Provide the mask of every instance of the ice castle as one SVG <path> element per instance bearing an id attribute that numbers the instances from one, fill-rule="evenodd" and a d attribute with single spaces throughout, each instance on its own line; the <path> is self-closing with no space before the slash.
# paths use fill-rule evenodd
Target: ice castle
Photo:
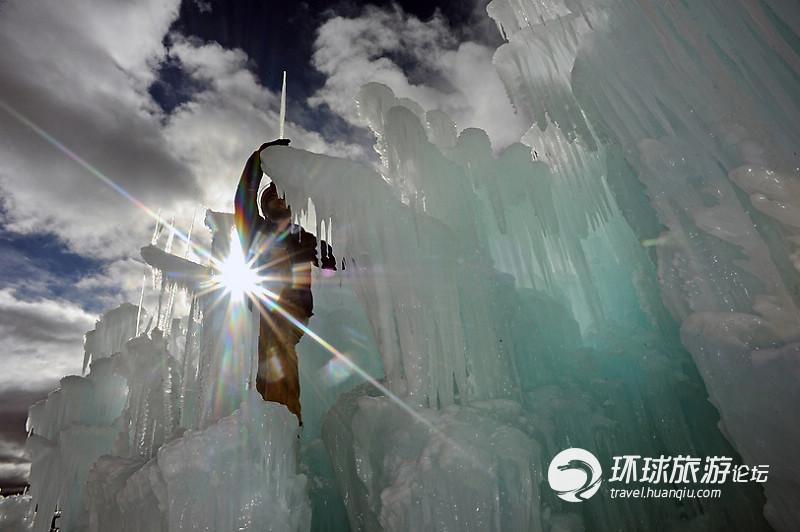
<path id="1" fill-rule="evenodd" d="M 800 530 L 800 437 L 795 410 L 800 401 L 800 251 L 800 39 L 797 5 L 779 0 L 492 0 L 486 8 L 506 39 L 493 58 L 517 112 L 530 120 L 531 128 L 521 141 L 496 154 L 485 131 L 459 128 L 445 113 L 397 96 L 386 86 L 369 82 L 357 96 L 359 112 L 371 129 L 380 161 L 375 167 L 286 147 L 268 148 L 263 170 L 287 196 L 308 230 L 327 237 L 347 266 L 333 277 L 315 277 L 316 314 L 299 346 L 304 427 L 299 439 L 296 420 L 283 406 L 264 402 L 253 388 L 258 315 L 251 304 L 219 286 L 214 265 L 236 253 L 231 215 L 209 212 L 205 223 L 214 236 L 209 262 L 186 261 L 167 238 L 156 238 L 141 254 L 153 268 L 153 287 L 160 295 L 157 309 L 126 304 L 105 314 L 86 338 L 86 375 L 65 377 L 57 390 L 30 410 L 28 450 L 32 461 L 29 495 L 0 500 L 0 528 L 47 531 L 57 510 L 61 531 L 366 531 Z M 549 459 L 569 446 L 590 449 L 604 464 L 618 454 L 730 456 L 745 464 L 770 464 L 767 484 L 727 484 L 721 499 L 610 502 L 605 489 L 583 504 L 564 503 L 546 484 Z M 174 301 L 180 290 L 190 295 L 189 315 L 176 315 Z"/>

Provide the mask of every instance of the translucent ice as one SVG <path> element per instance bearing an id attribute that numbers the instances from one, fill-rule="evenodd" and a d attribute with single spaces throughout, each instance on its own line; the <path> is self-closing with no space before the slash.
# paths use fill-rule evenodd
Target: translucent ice
<path id="1" fill-rule="evenodd" d="M 791 406 L 797 403 L 800 258 L 800 191 L 796 164 L 800 17 L 789 3 L 770 0 L 667 2 L 656 0 L 492 0 L 487 9 L 507 41 L 495 52 L 495 65 L 519 114 L 530 119 L 531 128 L 519 142 L 497 153 L 483 130 L 463 129 L 441 110 L 427 109 L 379 84 L 367 83 L 357 95 L 359 111 L 374 135 L 379 162 L 374 167 L 281 146 L 262 152 L 263 168 L 313 232 L 332 242 L 344 268 L 334 277 L 315 277 L 315 315 L 300 346 L 304 411 L 309 412 L 302 443 L 298 443 L 295 420 L 284 408 L 263 402 L 253 390 L 258 316 L 241 300 L 205 289 L 215 283 L 213 264 L 231 253 L 232 216 L 209 211 L 205 224 L 214 232 L 208 265 L 172 255 L 174 229 L 160 249 L 160 230 L 141 256 L 154 268 L 158 303 L 149 321 L 132 305 L 105 315 L 87 338 L 88 376 L 64 378 L 60 389 L 30 411 L 31 497 L 35 530 L 45 530 L 59 507 L 62 530 L 337 530 L 520 530 L 701 530 L 719 523 L 736 530 L 798 529 L 797 434 Z M 724 498 L 678 505 L 668 500 L 649 500 L 646 505 L 566 505 L 540 486 L 549 457 L 569 446 L 586 447 L 607 463 L 612 454 L 737 456 L 749 464 L 772 464 L 765 505 L 759 484 L 727 484 Z M 182 316 L 174 301 L 179 290 L 186 292 L 190 315 Z M 383 379 L 353 388 L 371 376 Z"/>
<path id="2" fill-rule="evenodd" d="M 323 431 L 343 493 L 352 527 L 358 530 L 493 530 L 541 530 L 539 484 L 539 446 L 513 424 L 519 417 L 520 405 L 506 401 L 490 401 L 474 403 L 469 407 L 450 406 L 441 410 L 421 409 L 416 420 L 386 397 L 375 397 L 365 385 L 344 395 L 328 415 Z"/>
<path id="3" fill-rule="evenodd" d="M 30 529 L 30 518 L 29 520 L 31 497 L 22 495 L 4 497 L 0 495 L 0 532 L 22 532 Z"/>
<path id="4" fill-rule="evenodd" d="M 58 526 L 65 532 L 80 530 L 103 531 L 259 530 L 300 531 L 309 529 L 311 517 L 305 477 L 297 473 L 297 420 L 283 406 L 265 403 L 254 389 L 255 343 L 258 317 L 243 299 L 234 298 L 215 281 L 212 270 L 151 245 L 142 250 L 143 257 L 156 269 L 161 282 L 156 324 L 175 323 L 165 334 L 159 327 L 136 337 L 138 309 L 128 304 L 104 314 L 94 331 L 87 335 L 87 360 L 91 360 L 87 377 L 64 377 L 58 389 L 30 410 L 28 450 L 32 463 L 29 514 L 33 514 L 33 530 L 48 530 L 56 509 L 60 511 Z M 192 305 L 186 318 L 173 320 L 174 305 L 163 304 L 166 293 L 172 299 L 177 288 L 186 290 Z M 215 239 L 213 251 L 223 258 L 229 250 L 230 224 L 224 225 L 229 217 L 209 213 L 212 225 L 228 233 Z M 204 495 L 196 489 L 205 486 Z"/>
<path id="5" fill-rule="evenodd" d="M 681 326 L 681 339 L 693 356 L 723 421 L 726 435 L 749 463 L 780 463 L 783 471 L 794 470 L 785 453 L 797 446 L 798 435 L 792 432 L 783 408 L 797 399 L 787 370 L 780 378 L 774 369 L 794 367 L 794 349 L 800 324 L 798 308 L 797 211 L 800 204 L 797 186 L 799 59 L 797 6 L 790 2 L 751 0 L 665 3 L 652 0 L 631 3 L 617 0 L 551 2 L 494 0 L 487 7 L 508 41 L 497 50 L 494 61 L 518 110 L 533 118 L 539 131 L 561 130 L 577 150 L 624 154 L 627 167 L 617 164 L 608 174 L 609 186 L 627 222 L 651 250 L 658 265 L 661 300 Z M 768 491 L 767 515 L 773 526 L 788 531 L 800 526 L 795 510 L 783 501 L 787 490 L 798 496 L 797 488 L 776 479 L 782 488 Z M 769 357 L 759 357 L 759 351 L 769 348 Z"/>
<path id="6" fill-rule="evenodd" d="M 686 518 L 667 503 L 653 502 L 660 510 L 647 512 L 626 509 L 582 518 L 552 502 L 550 491 L 517 507 L 504 485 L 528 493 L 526 485 L 495 476 L 494 449 L 481 455 L 481 443 L 493 434 L 515 434 L 503 443 L 509 449 L 542 449 L 542 454 L 517 455 L 516 471 L 542 471 L 544 457 L 575 443 L 611 452 L 612 444 L 658 454 L 689 448 L 731 453 L 716 427 L 715 411 L 704 406 L 705 394 L 684 350 L 675 346 L 678 334 L 658 299 L 655 267 L 618 208 L 605 177 L 630 172 L 610 150 L 588 151 L 556 130 L 528 135 L 533 148 L 519 144 L 494 157 L 488 137 L 480 130 L 464 130 L 454 139 L 448 117 L 423 110 L 380 85 L 369 84 L 360 91 L 359 108 L 374 131 L 381 164 L 377 171 L 354 163 L 289 148 L 270 148 L 261 156 L 264 169 L 296 206 L 312 200 L 318 217 L 332 221 L 333 240 L 348 267 L 343 274 L 352 283 L 378 343 L 390 394 L 362 388 L 342 397 L 326 416 L 323 434 L 352 528 L 371 530 L 431 530 L 471 522 L 500 529 L 505 518 L 529 528 L 580 529 L 587 520 L 603 528 L 646 522 L 645 528 L 664 528 Z M 726 502 L 711 502 L 690 515 L 698 524 L 709 515 L 743 523 L 743 529 L 764 526 L 752 513 L 758 504 L 757 491 L 741 489 Z M 460 468 L 434 467 L 436 482 L 428 480 L 428 459 L 449 446 L 424 443 L 430 441 L 456 442 L 483 457 L 483 468 L 461 462 Z M 690 404 L 701 405 L 686 412 L 673 403 L 678 387 Z M 469 437 L 455 429 L 461 415 L 474 431 Z M 496 512 L 488 501 L 499 498 L 508 513 Z M 488 475 L 491 479 L 475 491 L 469 487 Z M 450 505 L 447 519 L 437 504 Z"/>
<path id="7" fill-rule="evenodd" d="M 167 500 L 160 502 L 167 510 L 168 531 L 224 530 L 294 532 L 309 530 L 311 515 L 306 489 L 306 477 L 296 473 L 297 418 L 281 405 L 266 402 L 252 389 L 236 412 L 199 432 L 191 432 L 161 448 L 158 457 L 158 465 L 165 487 Z"/>

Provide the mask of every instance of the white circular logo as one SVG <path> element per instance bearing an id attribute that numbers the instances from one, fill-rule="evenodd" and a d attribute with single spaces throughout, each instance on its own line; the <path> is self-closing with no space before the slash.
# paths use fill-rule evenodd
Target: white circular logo
<path id="1" fill-rule="evenodd" d="M 602 478 L 602 470 L 599 462 L 593 454 L 581 448 L 569 448 L 557 454 L 550 463 L 548 471 L 548 482 L 559 498 L 569 502 L 580 502 L 588 499 L 598 491 Z"/>

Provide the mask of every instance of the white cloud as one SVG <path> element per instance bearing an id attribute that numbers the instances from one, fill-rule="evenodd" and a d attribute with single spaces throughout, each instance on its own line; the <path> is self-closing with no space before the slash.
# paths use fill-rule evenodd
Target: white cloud
<path id="1" fill-rule="evenodd" d="M 46 299 L 27 301 L 19 299 L 12 289 L 1 289 L 0 294 L 0 335 L 3 339 L 2 363 L 4 368 L 0 375 L 0 392 L 9 389 L 35 389 L 52 385 L 65 375 L 80 373 L 83 356 L 83 334 L 94 327 L 96 318 L 71 302 Z"/>
<path id="2" fill-rule="evenodd" d="M 54 137 L 132 195 L 186 231 L 195 214 L 195 240 L 208 241 L 202 218 L 205 207 L 232 211 L 232 199 L 242 165 L 253 149 L 277 135 L 279 98 L 258 82 L 243 51 L 226 49 L 215 43 L 202 43 L 174 34 L 164 39 L 177 14 L 178 0 L 142 2 L 115 7 L 98 0 L 80 0 L 67 4 L 41 0 L 0 3 L 0 101 L 34 121 Z M 78 254 L 108 261 L 102 270 L 68 288 L 76 302 L 91 300 L 91 306 L 111 308 L 124 301 L 138 302 L 143 266 L 139 261 L 139 247 L 148 243 L 154 222 L 146 213 L 0 108 L 0 127 L 5 132 L 0 142 L 0 198 L 7 230 L 25 233 L 52 232 Z M 189 101 L 165 115 L 148 92 L 162 61 L 176 61 L 198 88 Z M 288 122 L 285 130 L 296 146 L 321 152 L 358 156 L 360 148 L 343 143 L 326 143 L 320 135 Z M 32 271 L 12 284 L 28 293 L 50 298 L 49 288 L 60 281 L 45 271 Z"/>
<path id="3" fill-rule="evenodd" d="M 99 273 L 87 276 L 75 283 L 75 289 L 95 294 L 94 308 L 112 309 L 125 302 L 138 304 L 142 288 L 142 276 L 144 275 L 148 287 L 152 284 L 150 268 L 140 259 L 124 258 L 106 264 Z M 178 251 L 182 251 L 183 247 L 178 245 Z"/>
<path id="4" fill-rule="evenodd" d="M 472 41 L 460 42 L 456 34 L 438 14 L 428 21 L 423 21 L 396 8 L 389 10 L 369 6 L 357 18 L 333 17 L 320 27 L 314 46 L 313 65 L 327 77 L 326 84 L 309 100 L 312 105 L 327 105 L 351 124 L 362 125 L 353 97 L 364 82 L 375 81 L 388 85 L 398 97 L 412 98 L 427 110 L 440 109 L 448 113 L 460 128 L 477 127 L 487 130 L 496 150 L 518 141 L 529 126 L 515 114 L 504 87 L 491 61 L 493 52 L 491 48 Z"/>
<path id="5" fill-rule="evenodd" d="M 166 52 L 161 39 L 177 14 L 178 0 L 119 4 L 89 0 L 79 0 L 67 3 L 32 0 L 3 3 L 0 7 L 0 98 L 8 107 L 32 120 L 68 148 L 134 195 L 149 203 L 174 198 L 177 192 L 197 193 L 194 181 L 180 157 L 166 150 L 161 122 L 164 116 L 146 91 L 155 76 L 154 67 Z M 138 209 L 4 110 L 0 109 L 0 125 L 5 135 L 0 147 L 0 183 L 10 230 L 25 232 L 53 231 L 75 250 L 99 256 L 112 256 L 122 253 L 129 241 L 145 233 L 146 221 Z"/>
<path id="6" fill-rule="evenodd" d="M 248 58 L 241 50 L 227 50 L 215 43 L 201 44 L 173 35 L 171 49 L 162 44 L 169 27 L 177 15 L 179 0 L 127 3 L 123 6 L 97 0 L 80 0 L 68 3 L 39 0 L 0 3 L 0 101 L 35 122 L 59 142 L 152 209 L 173 215 L 183 228 L 199 204 L 218 209 L 231 209 L 234 188 L 244 161 L 253 149 L 276 136 L 278 97 L 260 84 L 248 67 Z M 0 127 L 5 133 L 0 145 L 0 197 L 9 230 L 26 233 L 51 232 L 63 239 L 72 250 L 91 256 L 112 259 L 133 255 L 146 240 L 153 223 L 142 210 L 0 108 Z M 148 92 L 162 62 L 169 57 L 177 60 L 202 89 L 173 113 L 166 116 Z M 286 130 L 296 145 L 322 152 L 357 153 L 357 148 L 343 144 L 327 145 L 320 135 L 289 123 Z"/>
<path id="7" fill-rule="evenodd" d="M 171 114 L 165 130 L 174 152 L 186 154 L 187 161 L 203 190 L 206 204 L 216 210 L 231 210 L 233 197 L 243 164 L 252 151 L 265 142 L 278 136 L 278 120 L 279 96 L 263 87 L 247 67 L 248 56 L 239 50 L 228 50 L 215 43 L 198 43 L 174 35 L 174 43 L 170 51 L 171 56 L 180 61 L 185 71 L 205 88 Z M 359 148 L 342 142 L 329 144 L 317 133 L 309 131 L 291 122 L 286 122 L 286 134 L 295 146 L 322 153 L 342 155 L 358 155 Z"/>

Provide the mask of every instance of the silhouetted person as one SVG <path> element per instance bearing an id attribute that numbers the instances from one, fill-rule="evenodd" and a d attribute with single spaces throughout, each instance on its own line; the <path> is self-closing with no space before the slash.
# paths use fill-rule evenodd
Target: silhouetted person
<path id="1" fill-rule="evenodd" d="M 258 191 L 262 176 L 260 152 L 273 145 L 288 146 L 289 139 L 279 139 L 263 145 L 250 156 L 244 168 L 235 196 L 235 222 L 247 259 L 253 259 L 259 275 L 266 277 L 266 287 L 280 296 L 275 302 L 305 326 L 313 312 L 313 302 L 311 290 L 311 266 L 319 266 L 316 237 L 291 222 L 292 213 L 284 198 L 280 197 L 273 182 L 263 191 L 260 201 L 263 217 L 258 214 Z M 257 380 L 257 389 L 265 400 L 281 403 L 297 416 L 301 425 L 300 387 L 296 346 L 304 332 L 278 313 L 266 307 L 261 314 L 258 348 L 259 365 Z M 325 269 L 336 270 L 336 264 L 329 245 L 321 241 L 321 266 Z"/>

